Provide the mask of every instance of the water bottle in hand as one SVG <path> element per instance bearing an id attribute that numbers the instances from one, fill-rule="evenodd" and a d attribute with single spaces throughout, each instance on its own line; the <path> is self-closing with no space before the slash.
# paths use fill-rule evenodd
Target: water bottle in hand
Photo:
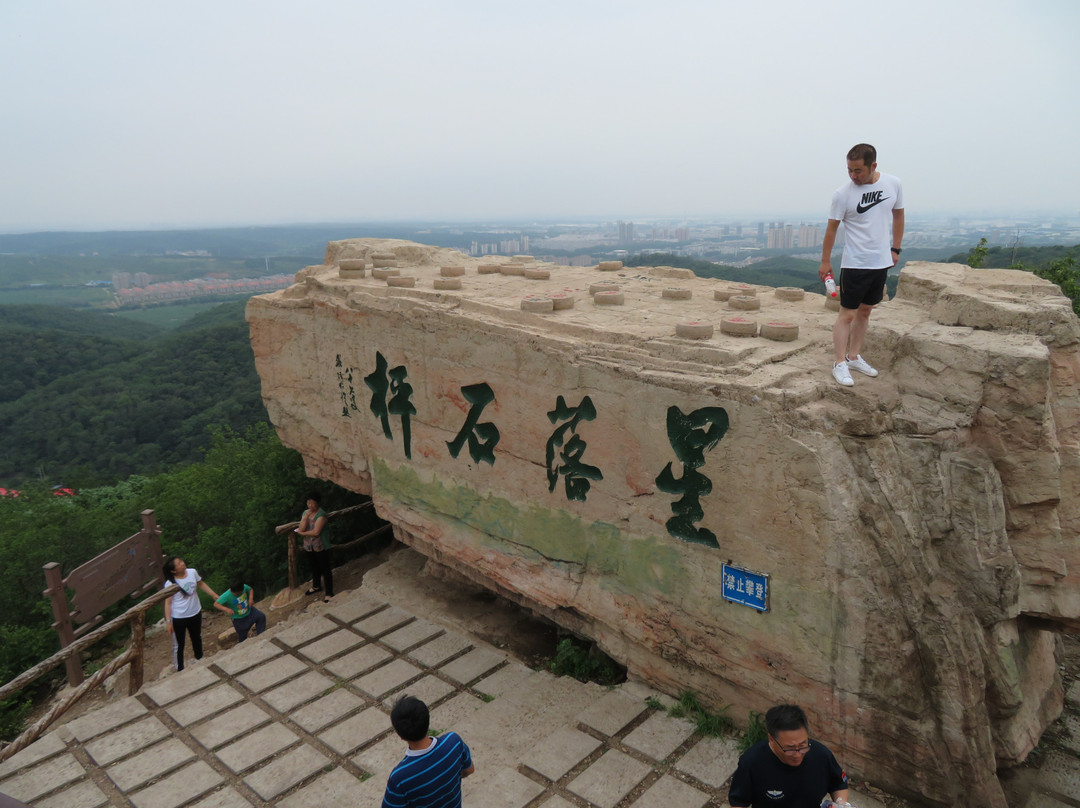
<path id="1" fill-rule="evenodd" d="M 832 273 L 828 273 L 825 278 L 824 281 L 826 292 L 829 297 L 837 297 L 836 285 Z"/>

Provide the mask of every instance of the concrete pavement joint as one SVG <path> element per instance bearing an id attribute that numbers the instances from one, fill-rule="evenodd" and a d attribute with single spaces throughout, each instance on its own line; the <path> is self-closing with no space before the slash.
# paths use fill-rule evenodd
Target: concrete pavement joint
<path id="1" fill-rule="evenodd" d="M 124 795 L 105 773 L 103 769 L 95 765 L 81 742 L 72 737 L 67 745 L 70 752 L 87 773 L 87 779 L 105 794 L 111 805 L 127 806 L 127 802 Z"/>
<path id="2" fill-rule="evenodd" d="M 215 753 L 206 748 L 193 737 L 188 728 L 182 726 L 166 712 L 164 707 L 158 707 L 145 693 L 138 693 L 135 698 L 170 729 L 173 738 L 177 738 L 195 753 L 197 759 L 206 763 L 219 775 L 225 778 L 227 784 L 238 790 L 245 797 L 257 804 L 258 797 L 239 777 L 234 775 Z M 188 765 L 192 761 L 188 760 L 170 770 L 160 772 L 156 777 L 140 786 L 139 790 L 146 788 L 184 766 Z M 228 675 L 219 673 L 223 681 L 234 687 L 240 686 Z M 127 798 L 116 804 L 124 806 L 129 805 Z M 211 720 L 211 716 L 207 716 L 206 720 Z M 204 723 L 200 721 L 194 725 Z M 209 666 L 213 669 L 217 666 Z"/>

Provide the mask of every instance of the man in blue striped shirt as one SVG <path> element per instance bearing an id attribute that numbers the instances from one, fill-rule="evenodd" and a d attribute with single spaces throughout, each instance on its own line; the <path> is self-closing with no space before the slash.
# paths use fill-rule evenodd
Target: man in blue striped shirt
<path id="1" fill-rule="evenodd" d="M 389 777 L 381 808 L 462 808 L 461 779 L 473 773 L 474 767 L 469 748 L 457 734 L 451 731 L 436 737 L 428 737 L 430 720 L 428 708 L 424 702 L 412 696 L 404 696 L 397 701 L 391 711 L 391 722 L 396 732 L 409 745 L 405 758 L 395 766 Z"/>

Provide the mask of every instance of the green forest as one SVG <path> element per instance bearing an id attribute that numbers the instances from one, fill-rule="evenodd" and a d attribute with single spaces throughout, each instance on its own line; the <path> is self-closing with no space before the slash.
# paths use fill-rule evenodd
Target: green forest
<path id="1" fill-rule="evenodd" d="M 0 486 L 12 488 L 34 478 L 77 488 L 112 483 L 134 473 L 152 473 L 197 460 L 211 425 L 239 430 L 267 421 L 243 313 L 245 300 L 218 305 L 171 331 L 108 314 L 42 306 L 0 306 L 0 338 L 5 346 L 4 384 L 0 388 Z"/>

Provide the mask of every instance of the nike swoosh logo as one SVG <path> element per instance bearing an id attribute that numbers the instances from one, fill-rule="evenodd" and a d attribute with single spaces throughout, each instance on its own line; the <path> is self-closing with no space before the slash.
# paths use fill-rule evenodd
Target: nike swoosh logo
<path id="1" fill-rule="evenodd" d="M 870 204 L 865 206 L 860 204 L 856 206 L 856 211 L 860 214 L 864 213 L 875 206 L 883 202 L 888 200 L 884 199 L 880 199 Z"/>

